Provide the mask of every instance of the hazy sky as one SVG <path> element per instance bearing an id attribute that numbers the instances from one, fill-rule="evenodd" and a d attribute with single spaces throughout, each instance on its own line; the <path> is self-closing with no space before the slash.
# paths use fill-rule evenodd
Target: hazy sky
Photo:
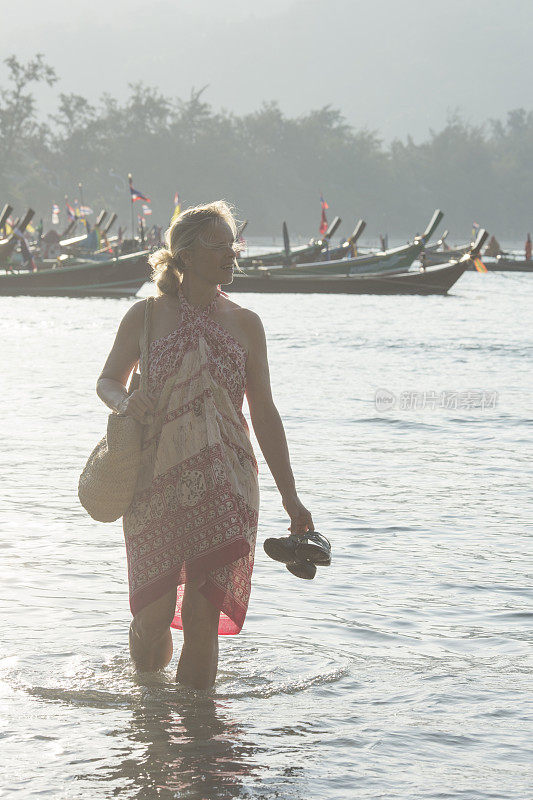
<path id="1" fill-rule="evenodd" d="M 224 107 L 240 113 L 257 109 L 263 101 L 278 100 L 284 112 L 293 116 L 327 104 L 340 108 L 353 126 L 374 128 L 387 140 L 412 134 L 417 141 L 425 137 L 430 128 L 440 129 L 449 113 L 456 111 L 475 124 L 518 107 L 533 108 L 533 0 L 376 0 L 372 3 L 349 0 L 230 0 L 93 0 L 89 2 L 26 0 L 22 6 L 3 0 L 0 10 L 0 53 L 3 58 L 14 52 L 22 59 L 42 51 L 61 79 L 53 90 L 38 90 L 41 107 L 52 112 L 58 92 L 79 92 L 94 102 L 104 90 L 123 100 L 130 82 L 142 81 L 171 96 L 187 97 L 192 87 L 210 86 L 204 97 L 216 108 Z M 6 81 L 3 65 L 0 86 Z"/>

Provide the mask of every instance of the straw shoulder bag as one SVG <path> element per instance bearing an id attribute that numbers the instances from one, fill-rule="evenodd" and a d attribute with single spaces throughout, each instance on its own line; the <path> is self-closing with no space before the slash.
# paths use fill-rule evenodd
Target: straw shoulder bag
<path id="1" fill-rule="evenodd" d="M 131 504 L 135 492 L 141 457 L 142 424 L 130 416 L 113 412 L 108 416 L 107 433 L 93 450 L 79 479 L 78 494 L 80 502 L 93 519 L 102 522 L 113 522 L 122 516 Z M 147 392 L 150 323 L 153 303 L 153 298 L 148 298 L 146 302 L 140 361 L 140 386 L 134 374 L 130 383 L 129 394 L 137 387 L 143 392 Z"/>

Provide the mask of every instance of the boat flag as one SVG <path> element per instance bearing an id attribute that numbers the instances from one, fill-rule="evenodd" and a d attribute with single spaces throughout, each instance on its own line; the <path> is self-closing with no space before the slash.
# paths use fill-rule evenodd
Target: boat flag
<path id="1" fill-rule="evenodd" d="M 144 204 L 143 203 L 142 210 L 143 216 L 148 216 L 152 214 L 152 210 L 148 205 Z"/>
<path id="2" fill-rule="evenodd" d="M 474 259 L 474 265 L 477 271 L 482 273 L 486 273 L 487 269 L 479 257 L 475 258 Z"/>
<path id="3" fill-rule="evenodd" d="M 170 221 L 171 224 L 177 217 L 180 214 L 181 210 L 181 206 L 179 198 L 178 192 L 175 192 L 174 199 L 174 204 L 175 208 Z"/>
<path id="4" fill-rule="evenodd" d="M 477 222 L 473 222 L 472 224 L 471 241 L 475 241 L 478 232 L 480 228 L 480 226 Z"/>
<path id="5" fill-rule="evenodd" d="M 93 209 L 87 206 L 83 205 L 79 208 L 79 213 L 81 217 L 85 217 L 94 214 Z"/>
<path id="6" fill-rule="evenodd" d="M 130 173 L 128 176 L 129 182 L 131 201 L 132 203 L 138 200 L 141 200 L 147 203 L 151 203 L 151 199 L 135 189 L 132 183 L 132 176 Z"/>
<path id="7" fill-rule="evenodd" d="M 84 225 L 87 234 L 91 233 L 90 232 L 90 225 L 87 219 L 87 215 L 84 213 L 84 209 L 89 208 L 84 206 L 80 206 L 78 199 L 74 199 L 74 218 L 79 221 Z"/>
<path id="8" fill-rule="evenodd" d="M 54 203 L 52 207 L 52 224 L 56 225 L 59 224 L 59 220 L 60 208 L 58 204 Z"/>
<path id="9" fill-rule="evenodd" d="M 325 234 L 328 228 L 328 224 L 326 214 L 326 210 L 330 208 L 327 203 L 323 197 L 320 193 L 321 211 L 321 219 L 319 231 L 320 234 L 323 235 Z"/>
<path id="10" fill-rule="evenodd" d="M 69 204 L 67 199 L 66 204 L 66 208 L 68 219 L 72 221 L 76 219 L 76 213 L 74 208 Z"/>

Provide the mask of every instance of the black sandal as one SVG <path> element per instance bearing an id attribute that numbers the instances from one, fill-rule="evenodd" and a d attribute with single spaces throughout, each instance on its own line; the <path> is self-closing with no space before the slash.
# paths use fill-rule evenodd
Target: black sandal
<path id="1" fill-rule="evenodd" d="M 265 540 L 263 547 L 268 556 L 287 565 L 297 562 L 309 562 L 313 565 L 327 566 L 331 565 L 331 544 L 325 537 L 316 531 L 310 531 L 305 533 L 281 537 L 271 537 Z"/>
<path id="2" fill-rule="evenodd" d="M 297 561 L 286 564 L 287 570 L 296 576 L 303 579 L 312 580 L 316 574 L 316 566 L 309 561 Z"/>
<path id="3" fill-rule="evenodd" d="M 304 533 L 301 543 L 297 545 L 296 552 L 298 558 L 307 560 L 316 565 L 323 566 L 329 566 L 331 563 L 331 545 L 328 539 L 317 531 Z"/>

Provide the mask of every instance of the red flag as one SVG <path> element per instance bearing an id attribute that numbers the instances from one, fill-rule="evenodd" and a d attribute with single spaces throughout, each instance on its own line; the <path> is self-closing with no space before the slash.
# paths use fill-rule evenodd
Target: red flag
<path id="1" fill-rule="evenodd" d="M 328 228 L 328 224 L 326 215 L 326 211 L 329 207 L 327 203 L 321 193 L 320 197 L 321 207 L 321 219 L 319 231 L 320 234 L 323 235 L 325 234 Z"/>

